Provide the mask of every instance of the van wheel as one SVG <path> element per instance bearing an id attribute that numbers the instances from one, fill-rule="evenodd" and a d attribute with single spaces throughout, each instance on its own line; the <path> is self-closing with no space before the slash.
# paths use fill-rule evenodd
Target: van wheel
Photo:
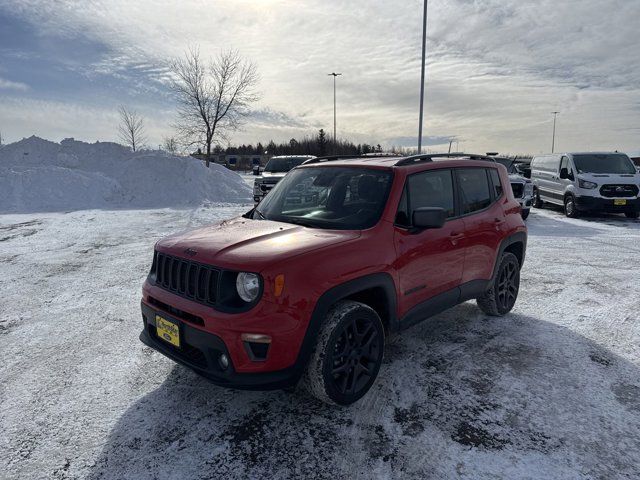
<path id="1" fill-rule="evenodd" d="M 538 208 L 542 208 L 544 203 L 540 198 L 539 192 L 536 188 L 534 191 L 534 194 L 533 207 Z"/>
<path id="2" fill-rule="evenodd" d="M 316 345 L 300 385 L 310 394 L 325 403 L 343 405 L 348 405 L 355 402 L 365 395 L 376 380 L 382 362 L 384 347 L 384 329 L 379 316 L 373 309 L 366 305 L 355 301 L 340 301 L 328 313 L 319 332 Z"/>
<path id="3" fill-rule="evenodd" d="M 496 277 L 488 291 L 476 300 L 479 307 L 485 314 L 493 316 L 502 316 L 511 311 L 515 304 L 519 292 L 520 272 L 520 265 L 516 256 L 509 252 L 505 252 L 501 258 Z"/>
<path id="4" fill-rule="evenodd" d="M 566 195 L 564 202 L 564 210 L 566 217 L 571 218 L 576 218 L 580 215 L 576 207 L 574 195 Z"/>
<path id="5" fill-rule="evenodd" d="M 640 216 L 640 211 L 629 211 L 625 212 L 625 214 L 626 217 L 632 219 L 638 219 Z"/>
<path id="6" fill-rule="evenodd" d="M 523 220 L 526 220 L 530 214 L 530 209 L 524 209 L 522 210 L 521 211 L 521 215 Z"/>

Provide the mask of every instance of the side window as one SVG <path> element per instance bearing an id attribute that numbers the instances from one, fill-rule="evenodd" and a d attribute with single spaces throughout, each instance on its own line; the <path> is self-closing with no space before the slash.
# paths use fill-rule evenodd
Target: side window
<path id="1" fill-rule="evenodd" d="M 498 198 L 502 196 L 503 192 L 503 187 L 501 183 L 500 177 L 497 169 L 491 169 L 488 170 L 490 174 L 494 191 L 494 198 L 498 199 Z"/>
<path id="2" fill-rule="evenodd" d="M 560 170 L 562 170 L 564 168 L 569 168 L 568 162 L 568 158 L 565 156 L 563 156 L 561 161 L 560 164 Z"/>
<path id="3" fill-rule="evenodd" d="M 431 170 L 409 176 L 407 184 L 409 189 L 408 202 L 409 212 L 421 207 L 439 207 L 445 210 L 448 218 L 455 217 L 454 200 L 454 194 L 452 172 L 449 168 L 439 170 Z"/>
<path id="4" fill-rule="evenodd" d="M 456 169 L 460 189 L 462 213 L 466 214 L 487 208 L 492 202 L 487 173 L 485 168 Z"/>

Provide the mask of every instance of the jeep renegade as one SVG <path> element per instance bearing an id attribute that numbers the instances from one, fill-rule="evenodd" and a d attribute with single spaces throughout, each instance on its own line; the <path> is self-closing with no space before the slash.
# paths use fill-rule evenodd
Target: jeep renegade
<path id="1" fill-rule="evenodd" d="M 354 403 L 370 389 L 382 364 L 386 332 L 399 331 L 471 298 L 488 315 L 501 316 L 513 309 L 519 290 L 519 273 L 525 257 L 527 233 L 518 201 L 514 198 L 505 167 L 476 154 L 402 156 L 327 157 L 309 160 L 286 175 L 256 208 L 237 218 L 162 239 L 156 244 L 151 270 L 143 286 L 142 313 L 144 327 L 140 338 L 145 344 L 222 386 L 249 389 L 289 389 L 299 384 L 322 401 L 344 405 Z"/>

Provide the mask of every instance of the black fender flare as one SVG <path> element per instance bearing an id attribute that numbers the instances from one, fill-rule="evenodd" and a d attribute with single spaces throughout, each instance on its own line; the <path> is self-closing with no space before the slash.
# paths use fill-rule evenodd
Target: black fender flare
<path id="1" fill-rule="evenodd" d="M 503 254 L 509 246 L 514 244 L 521 243 L 522 245 L 522 251 L 521 268 L 524 263 L 526 255 L 527 239 L 527 232 L 517 232 L 502 240 L 496 258 L 491 279 L 490 285 L 492 285 L 495 280 L 498 273 L 499 264 Z"/>
<path id="2" fill-rule="evenodd" d="M 397 326 L 397 300 L 395 284 L 390 274 L 381 272 L 360 277 L 335 286 L 329 289 L 318 298 L 305 333 L 295 364 L 296 376 L 298 380 L 302 375 L 311 355 L 320 327 L 331 307 L 339 301 L 360 292 L 374 288 L 381 288 L 385 295 L 385 313 L 389 321 L 389 326 L 393 331 Z"/>

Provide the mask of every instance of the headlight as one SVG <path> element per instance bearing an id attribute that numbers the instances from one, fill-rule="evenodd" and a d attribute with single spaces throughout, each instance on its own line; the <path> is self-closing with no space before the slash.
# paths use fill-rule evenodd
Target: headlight
<path id="1" fill-rule="evenodd" d="M 579 178 L 578 180 L 580 189 L 581 188 L 588 189 L 594 189 L 598 187 L 597 183 L 592 182 L 584 180 Z"/>
<path id="2" fill-rule="evenodd" d="M 255 301 L 258 296 L 260 289 L 260 281 L 257 274 L 245 272 L 241 272 L 237 275 L 236 284 L 237 293 L 242 300 L 249 303 Z"/>

